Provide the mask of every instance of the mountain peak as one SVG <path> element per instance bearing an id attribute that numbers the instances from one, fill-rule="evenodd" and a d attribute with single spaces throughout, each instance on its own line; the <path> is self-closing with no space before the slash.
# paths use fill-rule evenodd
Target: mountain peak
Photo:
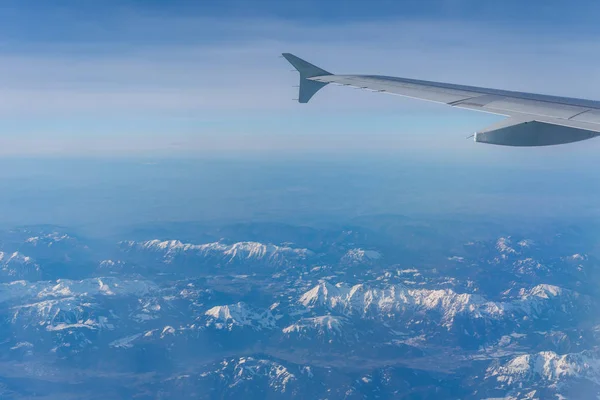
<path id="1" fill-rule="evenodd" d="M 206 326 L 231 331 L 237 327 L 247 327 L 254 330 L 271 329 L 275 327 L 275 319 L 269 310 L 260 312 L 248 307 L 245 303 L 239 302 L 234 304 L 218 306 L 213 307 L 205 312 L 206 322 Z"/>

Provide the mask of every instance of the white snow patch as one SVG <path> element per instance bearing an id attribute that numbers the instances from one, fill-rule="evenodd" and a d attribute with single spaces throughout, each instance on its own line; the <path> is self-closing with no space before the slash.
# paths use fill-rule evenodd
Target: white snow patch
<path id="1" fill-rule="evenodd" d="M 24 342 L 19 342 L 14 346 L 9 349 L 14 350 L 16 350 L 22 348 L 31 348 L 34 346 L 33 344 L 29 342 L 23 341 Z"/>
<path id="2" fill-rule="evenodd" d="M 162 331 L 161 334 L 161 338 L 163 338 L 168 335 L 172 335 L 175 334 L 176 330 L 171 326 L 165 326 Z"/>
<path id="3" fill-rule="evenodd" d="M 288 334 L 306 335 L 310 337 L 312 332 L 314 332 L 320 336 L 340 336 L 342 333 L 342 329 L 346 322 L 346 318 L 327 315 L 323 316 L 302 319 L 296 323 L 289 326 L 283 329 L 283 333 Z"/>
<path id="4" fill-rule="evenodd" d="M 509 254 L 514 254 L 518 252 L 515 249 L 511 247 L 512 241 L 510 237 L 501 237 L 497 240 L 496 244 L 496 248 L 499 252 Z"/>
<path id="5" fill-rule="evenodd" d="M 109 344 L 110 347 L 123 348 L 129 348 L 133 347 L 133 342 L 137 339 L 143 334 L 139 333 L 133 335 L 122 338 L 115 340 L 110 343 Z"/>

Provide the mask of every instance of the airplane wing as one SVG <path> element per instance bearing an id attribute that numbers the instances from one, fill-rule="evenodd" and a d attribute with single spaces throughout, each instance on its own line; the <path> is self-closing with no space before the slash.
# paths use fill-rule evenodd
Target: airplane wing
<path id="1" fill-rule="evenodd" d="M 340 75 L 332 74 L 305 61 L 289 53 L 282 54 L 300 73 L 299 103 L 307 103 L 318 90 L 330 83 L 373 91 L 442 103 L 454 107 L 503 115 L 509 117 L 499 123 L 475 133 L 474 138 L 475 142 L 511 146 L 541 146 L 563 144 L 589 139 L 600 135 L 600 101 L 595 101 L 485 88 L 386 76 L 370 75 Z"/>

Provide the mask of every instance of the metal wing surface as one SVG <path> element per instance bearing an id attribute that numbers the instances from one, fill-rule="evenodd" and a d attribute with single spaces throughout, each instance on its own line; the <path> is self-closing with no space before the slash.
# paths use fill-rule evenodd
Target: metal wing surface
<path id="1" fill-rule="evenodd" d="M 306 103 L 320 89 L 330 83 L 446 104 L 454 107 L 508 116 L 510 118 L 496 125 L 474 133 L 475 142 L 513 146 L 538 146 L 562 144 L 584 140 L 600 135 L 600 102 L 596 101 L 469 86 L 396 77 L 372 75 L 334 75 L 288 53 L 282 55 L 300 72 L 300 91 L 299 102 Z"/>

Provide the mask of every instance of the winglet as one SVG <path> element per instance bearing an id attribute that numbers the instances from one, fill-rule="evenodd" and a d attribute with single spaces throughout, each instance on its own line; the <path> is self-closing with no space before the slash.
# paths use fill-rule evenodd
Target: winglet
<path id="1" fill-rule="evenodd" d="M 308 79 L 317 76 L 332 75 L 332 74 L 289 53 L 283 53 L 282 55 L 300 73 L 299 95 L 298 99 L 299 103 L 307 103 L 315 93 L 328 83 L 319 82 Z"/>

